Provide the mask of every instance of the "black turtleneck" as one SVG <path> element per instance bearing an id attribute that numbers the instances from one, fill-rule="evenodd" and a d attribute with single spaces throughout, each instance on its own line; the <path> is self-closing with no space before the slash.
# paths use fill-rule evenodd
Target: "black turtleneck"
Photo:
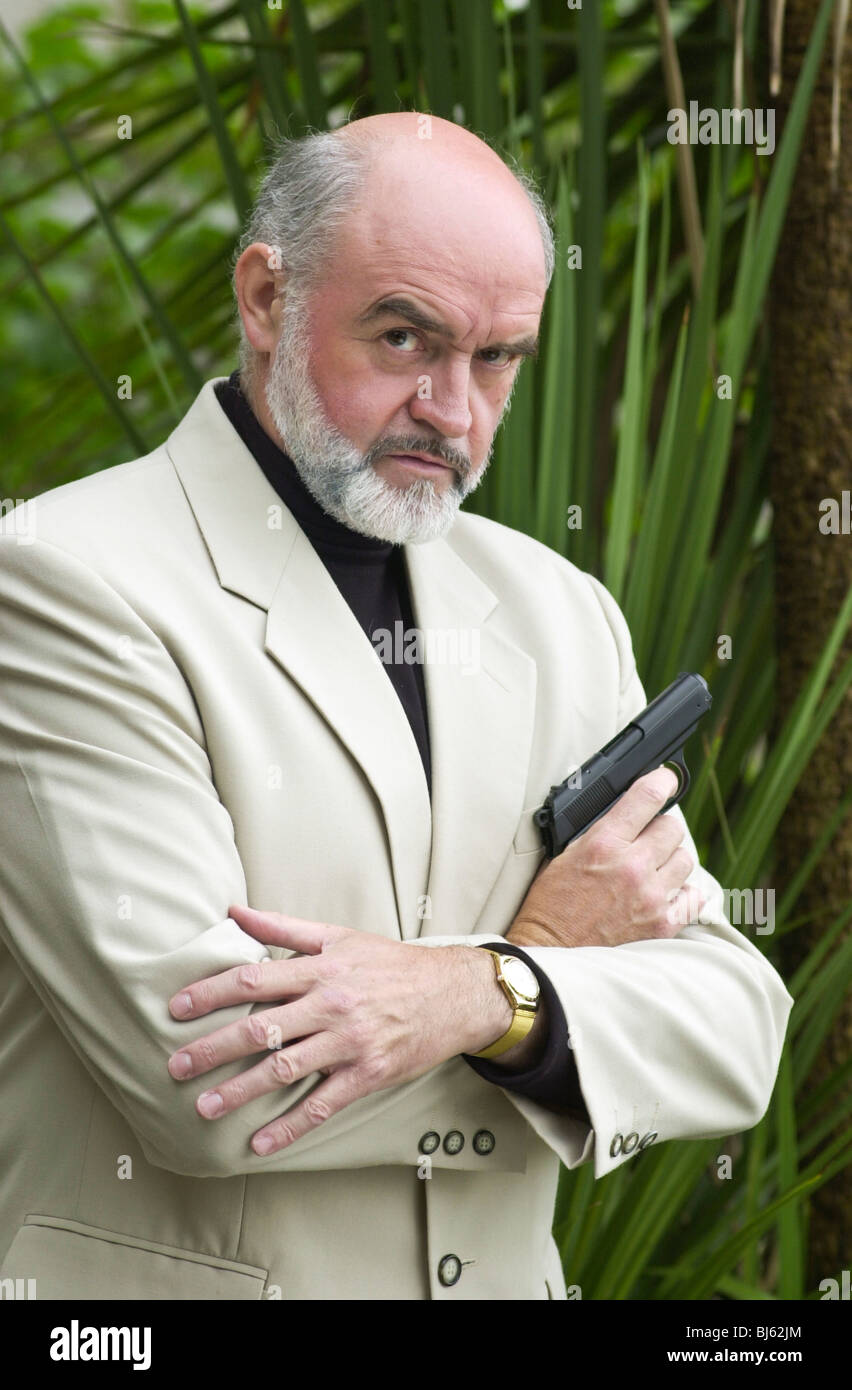
<path id="1" fill-rule="evenodd" d="M 307 490 L 292 460 L 266 433 L 240 389 L 239 373 L 235 371 L 227 381 L 220 381 L 215 388 L 216 397 L 232 425 L 321 558 L 368 638 L 379 628 L 396 633 L 395 622 L 401 622 L 405 631 L 415 626 L 402 547 L 357 533 L 328 515 Z M 466 1056 L 465 1060 L 482 1078 L 558 1111 L 575 1114 L 588 1121 L 562 1005 L 550 980 L 520 948 L 507 941 L 502 951 L 523 958 L 536 975 L 548 1010 L 549 1031 L 545 1050 L 538 1064 L 522 1073 L 510 1073 L 489 1061 Z M 425 686 L 421 664 L 395 661 L 383 663 L 408 718 L 422 760 L 427 783 L 431 793 L 431 764 Z"/>

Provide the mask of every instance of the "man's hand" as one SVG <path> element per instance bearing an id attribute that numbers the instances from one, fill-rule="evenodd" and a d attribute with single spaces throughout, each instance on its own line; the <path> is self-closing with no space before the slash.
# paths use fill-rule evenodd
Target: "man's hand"
<path id="1" fill-rule="evenodd" d="M 682 886 L 694 867 L 690 853 L 678 847 L 683 837 L 682 825 L 670 814 L 656 815 L 678 786 L 674 772 L 660 767 L 636 780 L 615 805 L 552 861 L 543 863 L 505 939 L 521 946 L 614 946 L 643 939 L 675 937 L 685 923 L 696 919 L 706 899 L 695 888 Z"/>
<path id="2" fill-rule="evenodd" d="M 307 1097 L 253 1137 L 252 1148 L 264 1155 L 280 1150 L 360 1097 L 413 1079 L 462 1052 L 475 1053 L 496 1040 L 511 1025 L 512 1009 L 496 982 L 489 953 L 473 946 L 416 947 L 373 934 L 232 905 L 228 913 L 241 929 L 263 943 L 302 952 L 298 958 L 245 964 L 189 986 L 170 1000 L 171 1015 L 182 1020 L 199 1018 L 221 1008 L 250 1001 L 275 1004 L 196 1040 L 169 1060 L 169 1073 L 177 1080 L 191 1079 L 241 1057 L 262 1053 L 262 1061 L 198 1098 L 197 1109 L 206 1119 L 224 1115 L 253 1099 L 319 1071 L 328 1075 Z"/>

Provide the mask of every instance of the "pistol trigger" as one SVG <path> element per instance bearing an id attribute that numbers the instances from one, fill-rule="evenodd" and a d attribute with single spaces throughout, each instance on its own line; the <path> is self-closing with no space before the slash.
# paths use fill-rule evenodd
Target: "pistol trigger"
<path id="1" fill-rule="evenodd" d="M 675 793 L 665 804 L 660 813 L 663 814 L 680 801 L 690 786 L 691 778 L 682 750 L 667 758 L 664 766 L 674 765 L 679 779 L 679 785 Z"/>

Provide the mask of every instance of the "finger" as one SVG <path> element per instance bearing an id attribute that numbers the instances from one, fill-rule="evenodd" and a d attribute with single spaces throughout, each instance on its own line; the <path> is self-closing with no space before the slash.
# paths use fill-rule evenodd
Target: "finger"
<path id="1" fill-rule="evenodd" d="M 265 1002 L 303 994 L 315 983 L 317 969 L 316 964 L 308 959 L 289 959 L 278 961 L 249 962 L 191 984 L 170 999 L 168 1008 L 174 1017 L 184 1020 L 203 1016 L 214 1010 L 248 1001 Z"/>
<path id="2" fill-rule="evenodd" d="M 273 944 L 305 954 L 319 954 L 330 945 L 339 940 L 351 930 L 341 926 L 292 917 L 276 912 L 261 911 L 241 905 L 230 905 L 228 911 L 230 916 L 243 931 L 266 944 Z"/>
<path id="3" fill-rule="evenodd" d="M 707 900 L 694 885 L 680 890 L 668 905 L 667 916 L 670 923 L 682 927 L 699 921 L 701 911 Z"/>
<path id="4" fill-rule="evenodd" d="M 685 835 L 683 822 L 673 816 L 667 814 L 655 816 L 645 827 L 637 838 L 636 844 L 641 843 L 648 851 L 650 859 L 655 869 L 659 869 L 668 861 L 672 854 L 681 844 Z"/>
<path id="5" fill-rule="evenodd" d="M 679 890 L 685 886 L 685 881 L 697 866 L 693 855 L 685 847 L 678 847 L 664 864 L 657 870 L 663 887 L 669 891 Z"/>
<path id="6" fill-rule="evenodd" d="M 637 779 L 598 823 L 605 824 L 624 840 L 634 841 L 645 826 L 649 824 L 676 791 L 679 783 L 675 773 L 669 767 L 659 767 Z"/>
<path id="7" fill-rule="evenodd" d="M 185 1080 L 205 1073 L 227 1063 L 241 1058 L 281 1047 L 282 1043 L 313 1033 L 319 1025 L 315 1007 L 308 999 L 274 1010 L 254 1013 L 189 1043 L 169 1058 L 168 1069 L 174 1079 Z"/>
<path id="8" fill-rule="evenodd" d="M 264 1156 L 282 1150 L 318 1126 L 356 1100 L 369 1093 L 370 1088 L 359 1075 L 356 1066 L 346 1066 L 335 1072 L 332 1077 L 322 1083 L 307 1097 L 279 1118 L 256 1133 L 252 1140 L 253 1151 Z"/>
<path id="9" fill-rule="evenodd" d="M 204 1118 L 217 1118 L 233 1111 L 252 1100 L 287 1087 L 315 1072 L 336 1067 L 343 1062 L 341 1039 L 331 1034 L 316 1034 L 284 1049 L 272 1051 L 268 1058 L 198 1097 L 195 1107 Z"/>

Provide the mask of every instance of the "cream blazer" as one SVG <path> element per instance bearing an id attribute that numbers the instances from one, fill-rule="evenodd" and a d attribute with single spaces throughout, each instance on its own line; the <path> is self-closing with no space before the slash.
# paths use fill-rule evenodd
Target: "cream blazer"
<path id="1" fill-rule="evenodd" d="M 166 442 L 146 456 L 57 488 L 5 515 L 0 549 L 0 800 L 3 822 L 0 856 L 0 1111 L 0 1279 L 35 1280 L 39 1299 L 565 1299 L 566 1287 L 551 1228 L 559 1169 L 592 1162 L 596 1179 L 660 1142 L 735 1133 L 757 1124 L 770 1100 L 792 998 L 760 950 L 725 918 L 721 885 L 699 866 L 690 876 L 711 902 L 676 938 L 602 947 L 528 949 L 556 986 L 568 1021 L 591 1126 L 485 1082 L 461 1057 L 355 1103 L 277 1155 L 256 1157 L 249 1138 L 317 1083 L 315 1075 L 210 1124 L 194 1111 L 195 1096 L 256 1058 L 180 1085 L 167 1074 L 167 1057 L 212 1021 L 174 1022 L 166 1001 L 184 983 L 272 954 L 225 915 L 231 901 L 349 926 L 417 946 L 502 940 L 544 854 L 531 815 L 548 791 L 646 705 L 623 615 L 602 584 L 527 535 L 464 513 L 443 541 L 404 547 L 416 623 L 434 642 L 425 673 L 434 780 L 431 804 L 416 743 L 385 668 L 316 553 L 235 432 L 216 399 L 210 379 Z M 420 1162 L 422 1136 L 464 1137 Z M 216 1027 L 249 1010 L 247 1005 L 218 1013 Z M 696 853 L 680 809 L 684 846 Z"/>

